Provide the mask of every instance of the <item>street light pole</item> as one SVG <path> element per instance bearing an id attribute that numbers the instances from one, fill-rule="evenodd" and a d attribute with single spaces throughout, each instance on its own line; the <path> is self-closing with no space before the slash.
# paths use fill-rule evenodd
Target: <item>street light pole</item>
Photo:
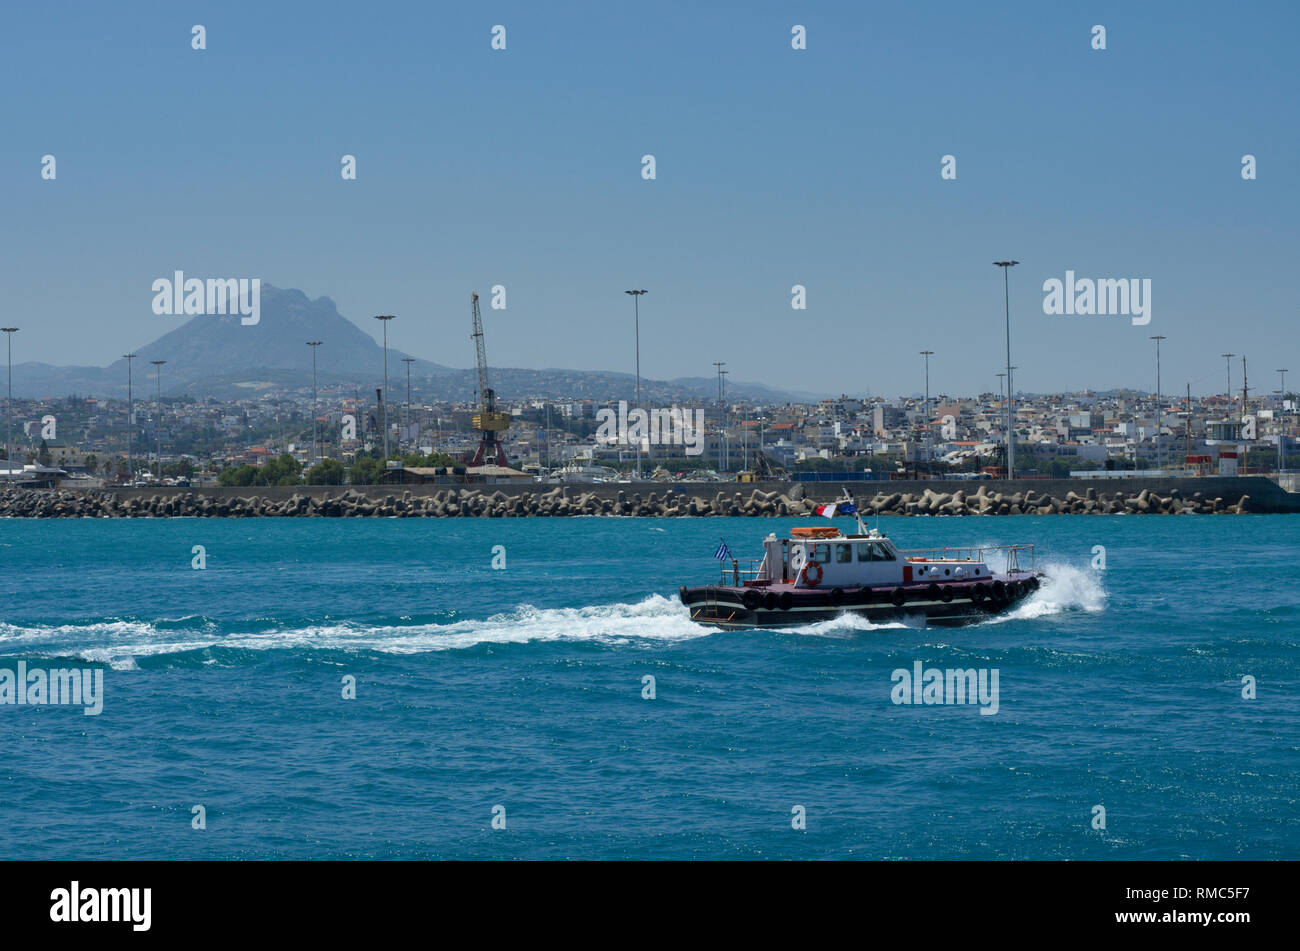
<path id="1" fill-rule="evenodd" d="M 134 481 L 132 459 L 133 423 L 133 388 L 132 361 L 137 355 L 132 352 L 123 356 L 128 362 L 128 418 L 127 422 L 128 438 L 127 456 L 128 466 L 128 485 Z"/>
<path id="2" fill-rule="evenodd" d="M 719 472 L 723 471 L 723 449 L 722 449 L 724 425 L 723 416 L 722 369 L 726 364 L 720 361 L 714 361 L 713 364 L 717 370 L 718 378 L 718 400 L 719 422 L 719 454 L 718 458 L 719 462 Z"/>
<path id="3" fill-rule="evenodd" d="M 16 327 L 0 328 L 7 335 L 8 363 L 8 390 L 6 404 L 7 425 L 5 451 L 6 449 L 6 481 L 13 481 L 13 464 L 11 444 L 12 440 L 12 335 L 20 329 Z"/>
<path id="4" fill-rule="evenodd" d="M 636 392 L 637 408 L 642 410 L 641 401 L 641 389 L 639 359 L 639 297 L 648 292 L 644 289 L 625 290 L 626 294 L 633 296 L 634 302 L 634 326 L 636 361 Z M 641 438 L 638 438 L 636 450 L 636 477 L 639 482 L 642 476 L 641 467 Z"/>
<path id="5" fill-rule="evenodd" d="M 1156 410 L 1156 430 L 1155 434 L 1157 454 L 1157 470 L 1162 469 L 1162 453 L 1161 449 L 1162 423 L 1161 417 L 1162 413 L 1160 371 L 1160 342 L 1167 337 L 1163 335 L 1154 335 L 1149 338 L 1156 342 L 1157 369 Z"/>
<path id="6" fill-rule="evenodd" d="M 1006 373 L 997 373 L 997 402 L 1002 404 L 1002 412 L 1006 413 L 1006 394 L 1005 390 L 1006 382 Z M 1005 449 L 1002 453 L 1002 461 L 1006 462 L 1006 447 L 1001 447 Z"/>
<path id="7" fill-rule="evenodd" d="M 722 443 L 724 451 L 724 471 L 729 471 L 729 465 L 730 457 L 728 437 L 724 427 Z M 725 377 L 730 371 L 724 370 L 720 370 L 720 384 L 725 386 Z M 726 404 L 724 398 L 723 411 L 727 423 L 729 423 L 729 413 L 726 409 Z"/>
<path id="8" fill-rule="evenodd" d="M 313 364 L 313 390 L 312 419 L 313 425 L 312 464 L 315 465 L 318 459 L 319 447 L 317 424 L 318 414 L 317 363 L 317 348 L 324 342 L 317 340 L 305 342 L 311 348 Z"/>
<path id="9" fill-rule="evenodd" d="M 745 406 L 742 412 L 742 471 L 749 471 L 748 452 L 748 438 L 749 404 L 747 400 Z"/>
<path id="10" fill-rule="evenodd" d="M 1231 377 L 1231 357 L 1236 355 L 1232 353 L 1225 353 L 1220 355 L 1225 358 L 1227 375 L 1227 386 L 1226 395 L 1230 402 L 1232 398 Z"/>
<path id="11" fill-rule="evenodd" d="M 406 357 L 402 359 L 406 365 L 407 377 L 406 422 L 405 420 L 406 432 L 404 434 L 409 441 L 410 438 L 409 433 L 411 425 L 411 379 L 410 375 L 411 369 L 411 363 L 413 363 L 415 358 Z"/>
<path id="12" fill-rule="evenodd" d="M 1019 261 L 1007 260 L 992 262 L 1003 269 L 1004 277 L 1004 298 L 1006 329 L 1007 389 L 1006 412 L 1007 410 L 1006 431 L 1007 444 L 1006 449 L 1007 475 L 1008 479 L 1014 479 L 1014 430 L 1013 426 L 1014 414 L 1014 391 L 1010 347 L 1009 318 L 1009 284 L 1007 276 L 1010 268 L 1017 265 Z"/>
<path id="13" fill-rule="evenodd" d="M 161 398 L 161 367 L 168 361 L 162 360 L 154 360 L 150 362 L 156 367 L 157 389 L 157 416 L 156 420 L 157 434 L 157 453 L 155 478 L 158 484 L 161 484 L 162 471 L 161 456 L 161 439 L 162 421 Z"/>
<path id="14" fill-rule="evenodd" d="M 387 465 L 389 451 L 387 419 L 386 421 L 388 396 L 387 355 L 386 331 L 388 322 L 395 319 L 395 315 L 376 315 L 374 319 L 381 321 L 383 328 L 384 374 L 384 383 L 380 408 L 381 421 L 383 428 L 383 439 L 385 468 Z"/>
<path id="15" fill-rule="evenodd" d="M 1285 431 L 1284 423 L 1285 381 L 1286 368 L 1281 368 L 1276 371 L 1280 374 L 1280 382 L 1278 412 L 1278 473 L 1285 471 L 1285 458 L 1284 453 Z"/>
<path id="16" fill-rule="evenodd" d="M 932 467 L 931 424 L 929 405 L 930 407 L 928 359 L 935 351 L 926 350 L 919 353 L 925 357 L 925 421 L 927 473 L 931 473 Z"/>

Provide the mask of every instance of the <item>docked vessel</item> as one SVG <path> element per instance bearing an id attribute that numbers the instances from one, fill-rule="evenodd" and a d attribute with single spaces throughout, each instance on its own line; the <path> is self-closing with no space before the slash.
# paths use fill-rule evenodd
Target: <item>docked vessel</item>
<path id="1" fill-rule="evenodd" d="M 847 492 L 840 502 L 821 507 L 823 515 L 852 514 L 857 521 L 857 533 L 846 535 L 833 526 L 795 527 L 785 538 L 771 533 L 763 540 L 764 556 L 743 568 L 722 543 L 718 556 L 724 562 L 718 584 L 680 588 L 680 598 L 699 624 L 727 628 L 784 627 L 831 619 L 847 612 L 862 615 L 875 622 L 917 617 L 934 624 L 965 624 L 1005 611 L 1040 587 L 1041 574 L 1034 567 L 1033 545 L 900 550 L 881 532 L 867 529 Z"/>

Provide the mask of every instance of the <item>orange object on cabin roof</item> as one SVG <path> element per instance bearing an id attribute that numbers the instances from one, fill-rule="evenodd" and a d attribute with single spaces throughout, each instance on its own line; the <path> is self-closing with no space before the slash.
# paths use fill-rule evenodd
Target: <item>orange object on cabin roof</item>
<path id="1" fill-rule="evenodd" d="M 801 538 L 831 538 L 840 536 L 839 529 L 832 527 L 796 527 L 791 529 L 791 533 L 792 537 Z"/>

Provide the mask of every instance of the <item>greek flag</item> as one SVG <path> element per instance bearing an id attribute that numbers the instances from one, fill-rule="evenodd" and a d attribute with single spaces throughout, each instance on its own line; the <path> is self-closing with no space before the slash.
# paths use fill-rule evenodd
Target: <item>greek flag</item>
<path id="1" fill-rule="evenodd" d="M 724 540 L 722 540 L 714 556 L 717 560 L 725 560 L 730 559 L 732 555 Z"/>

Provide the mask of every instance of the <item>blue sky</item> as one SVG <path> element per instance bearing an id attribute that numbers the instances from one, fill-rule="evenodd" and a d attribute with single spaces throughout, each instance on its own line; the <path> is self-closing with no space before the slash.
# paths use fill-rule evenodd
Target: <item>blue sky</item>
<path id="1" fill-rule="evenodd" d="M 733 378 L 810 391 L 893 396 L 922 389 L 922 349 L 932 349 L 932 390 L 963 394 L 996 388 L 1004 347 L 1002 281 L 993 259 L 1016 257 L 1011 301 L 1017 385 L 1031 391 L 1155 384 L 1153 334 L 1163 334 L 1163 390 L 1222 391 L 1224 350 L 1247 354 L 1255 386 L 1276 388 L 1275 366 L 1300 366 L 1296 343 L 1297 6 L 1287 3 L 549 3 L 137 3 L 10 5 L 0 15 L 4 134 L 0 139 L 0 254 L 5 322 L 20 326 L 14 360 L 104 365 L 175 326 L 150 311 L 152 281 L 179 269 L 198 277 L 253 277 L 329 298 L 370 333 L 371 313 L 396 313 L 389 344 L 444 365 L 470 366 L 468 292 L 506 286 L 508 309 L 484 312 L 494 365 L 633 370 L 630 287 L 642 287 L 641 372 L 656 378 L 712 374 L 712 360 L 727 360 Z M 1042 281 L 1070 270 L 1087 277 L 1152 279 L 1152 321 L 1044 316 Z M 342 154 L 357 156 L 357 181 L 339 178 Z M 807 286 L 807 311 L 791 310 L 791 285 Z M 807 26 L 808 49 L 790 49 L 791 25 Z M 191 25 L 207 27 L 207 50 L 190 49 Z M 1257 157 L 1258 180 L 1242 181 L 1241 156 Z M 507 27 L 507 50 L 490 49 L 492 25 Z M 1092 25 L 1107 27 L 1107 50 L 1090 49 Z M 940 179 L 942 155 L 957 157 L 957 180 Z M 640 157 L 656 156 L 657 180 L 642 181 Z M 57 156 L 57 180 L 40 179 L 44 154 Z"/>

